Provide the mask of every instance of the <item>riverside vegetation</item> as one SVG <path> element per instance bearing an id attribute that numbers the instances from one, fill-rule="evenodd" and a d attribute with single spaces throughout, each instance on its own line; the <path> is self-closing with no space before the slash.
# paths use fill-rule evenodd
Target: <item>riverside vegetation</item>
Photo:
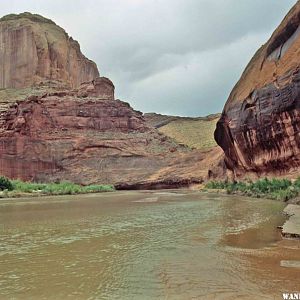
<path id="1" fill-rule="evenodd" d="M 266 178 L 258 180 L 254 182 L 250 180 L 245 182 L 211 181 L 205 184 L 205 190 L 213 190 L 224 191 L 229 194 L 238 194 L 253 197 L 287 201 L 300 195 L 300 177 L 293 181 L 286 179 L 275 179 L 277 178 L 270 179 Z M 67 181 L 56 183 L 46 183 L 24 182 L 20 180 L 11 180 L 4 176 L 0 176 L 0 198 L 11 197 L 21 197 L 29 194 L 44 195 L 67 195 L 115 191 L 115 187 L 112 185 L 92 185 L 84 186 Z"/>
<path id="2" fill-rule="evenodd" d="M 0 180 L 0 191 L 1 189 L 0 197 L 17 197 L 26 196 L 27 194 L 48 195 L 63 195 L 82 194 L 89 193 L 108 192 L 116 190 L 113 185 L 94 185 L 82 186 L 68 181 L 57 183 L 43 183 L 25 182 L 18 180 L 11 180 L 1 175 Z"/>
<path id="3" fill-rule="evenodd" d="M 230 194 L 239 194 L 252 197 L 261 198 L 265 198 L 279 200 L 287 201 L 300 195 L 300 177 L 293 181 L 286 179 L 275 179 L 277 178 L 270 179 L 266 178 L 255 181 L 241 182 L 215 181 L 208 182 L 205 186 L 206 189 L 223 190 Z"/>

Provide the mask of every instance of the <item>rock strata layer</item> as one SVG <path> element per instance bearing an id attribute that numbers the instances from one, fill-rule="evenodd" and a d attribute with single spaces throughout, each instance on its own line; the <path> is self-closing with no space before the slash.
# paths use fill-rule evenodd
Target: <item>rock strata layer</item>
<path id="1" fill-rule="evenodd" d="M 82 184 L 103 183 L 115 184 L 119 189 L 134 188 L 179 187 L 202 182 L 208 174 L 208 169 L 213 167 L 214 161 L 207 160 L 206 154 L 198 151 L 192 151 L 160 133 L 155 129 L 148 126 L 141 112 L 133 110 L 128 103 L 113 99 L 113 84 L 106 78 L 98 78 L 89 83 L 85 83 L 77 90 L 70 90 L 47 93 L 41 96 L 29 96 L 26 100 L 17 102 L 6 111 L 0 115 L 0 169 L 2 174 L 11 178 L 18 178 L 23 180 L 48 182 L 68 180 Z M 215 149 L 215 156 L 222 154 Z M 107 98 L 103 99 L 105 93 Z"/>
<path id="2" fill-rule="evenodd" d="M 39 176 L 48 176 L 64 169 L 64 163 L 71 158 L 76 163 L 82 162 L 84 156 L 88 157 L 89 152 L 94 159 L 98 156 L 100 161 L 104 153 L 116 154 L 118 148 L 122 142 L 113 138 L 117 133 L 126 135 L 132 132 L 145 132 L 147 129 L 141 113 L 135 111 L 126 103 L 119 100 L 113 100 L 113 84 L 110 84 L 111 90 L 108 94 L 108 85 L 102 89 L 98 86 L 103 80 L 106 85 L 111 82 L 106 79 L 99 78 L 81 87 L 79 91 L 63 91 L 48 93 L 42 96 L 30 96 L 24 101 L 19 101 L 7 111 L 1 115 L 0 120 L 2 126 L 0 134 L 0 165 L 1 173 L 11 178 L 20 178 L 24 180 L 39 179 Z M 104 91 L 107 93 L 107 100 L 102 98 Z M 86 85 L 86 92 L 82 93 Z M 88 96 L 91 91 L 93 97 Z M 107 138 L 103 139 L 106 134 Z"/>
<path id="3" fill-rule="evenodd" d="M 237 84 L 232 91 L 227 101 L 215 132 L 215 139 L 222 148 L 226 156 L 225 160 L 226 166 L 238 176 L 250 171 L 259 175 L 273 173 L 282 174 L 300 167 L 300 54 L 300 2 L 297 2 L 273 34 L 267 43 L 260 48 L 249 63 Z"/>

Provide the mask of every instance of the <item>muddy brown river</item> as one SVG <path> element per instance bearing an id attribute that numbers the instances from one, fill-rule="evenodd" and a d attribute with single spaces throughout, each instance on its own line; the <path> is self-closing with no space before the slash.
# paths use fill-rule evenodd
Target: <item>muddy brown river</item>
<path id="1" fill-rule="evenodd" d="M 300 244 L 296 241 L 282 240 L 276 227 L 284 222 L 282 212 L 284 204 L 280 202 L 231 196 L 208 194 L 190 191 L 176 190 L 178 191 L 122 192 L 101 194 L 4 200 L 0 200 L 0 299 L 131 299 L 282 299 L 282 292 L 300 292 L 300 265 Z"/>

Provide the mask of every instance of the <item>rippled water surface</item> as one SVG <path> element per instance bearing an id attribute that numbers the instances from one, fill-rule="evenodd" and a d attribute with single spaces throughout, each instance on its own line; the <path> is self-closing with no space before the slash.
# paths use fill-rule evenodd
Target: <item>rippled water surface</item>
<path id="1" fill-rule="evenodd" d="M 284 221 L 282 214 L 283 204 L 275 201 L 216 195 L 189 191 L 156 191 L 154 192 L 120 192 L 94 195 L 8 200 L 0 200 L 0 299 L 167 299 L 282 299 L 282 291 L 300 291 L 300 269 L 297 264 L 300 260 L 299 242 L 291 241 L 282 241 L 276 227 Z"/>

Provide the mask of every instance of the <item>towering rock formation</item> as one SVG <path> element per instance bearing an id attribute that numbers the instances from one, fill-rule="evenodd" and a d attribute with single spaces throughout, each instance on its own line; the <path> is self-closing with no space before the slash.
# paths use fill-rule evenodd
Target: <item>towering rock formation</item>
<path id="1" fill-rule="evenodd" d="M 208 159 L 206 153 L 190 149 L 177 143 L 147 124 L 142 113 L 132 109 L 129 104 L 114 98 L 114 84 L 107 78 L 99 76 L 96 65 L 81 54 L 79 44 L 68 37 L 65 31 L 53 22 L 38 15 L 26 13 L 18 15 L 9 15 L 0 20 L 0 174 L 13 178 L 46 182 L 68 180 L 82 184 L 101 183 L 115 184 L 120 188 L 174 187 L 201 182 L 207 175 L 214 162 Z M 213 149 L 214 157 L 222 155 L 220 149 Z"/>
<path id="2" fill-rule="evenodd" d="M 250 171 L 258 174 L 265 173 L 282 173 L 296 169 L 300 166 L 300 58 L 300 4 L 299 0 L 290 11 L 265 45 L 260 48 L 249 63 L 238 82 L 232 91 L 227 101 L 215 132 L 215 139 L 225 152 L 225 160 L 227 167 L 239 175 Z"/>
<path id="3" fill-rule="evenodd" d="M 52 21 L 39 15 L 28 13 L 23 13 L 18 15 L 12 14 L 4 17 L 0 19 L 0 89 L 5 88 L 21 88 L 31 86 L 42 81 L 48 80 L 63 81 L 73 88 L 77 87 L 83 82 L 92 80 L 100 74 L 95 63 L 88 59 L 81 53 L 79 43 L 74 40 L 61 28 Z"/>

